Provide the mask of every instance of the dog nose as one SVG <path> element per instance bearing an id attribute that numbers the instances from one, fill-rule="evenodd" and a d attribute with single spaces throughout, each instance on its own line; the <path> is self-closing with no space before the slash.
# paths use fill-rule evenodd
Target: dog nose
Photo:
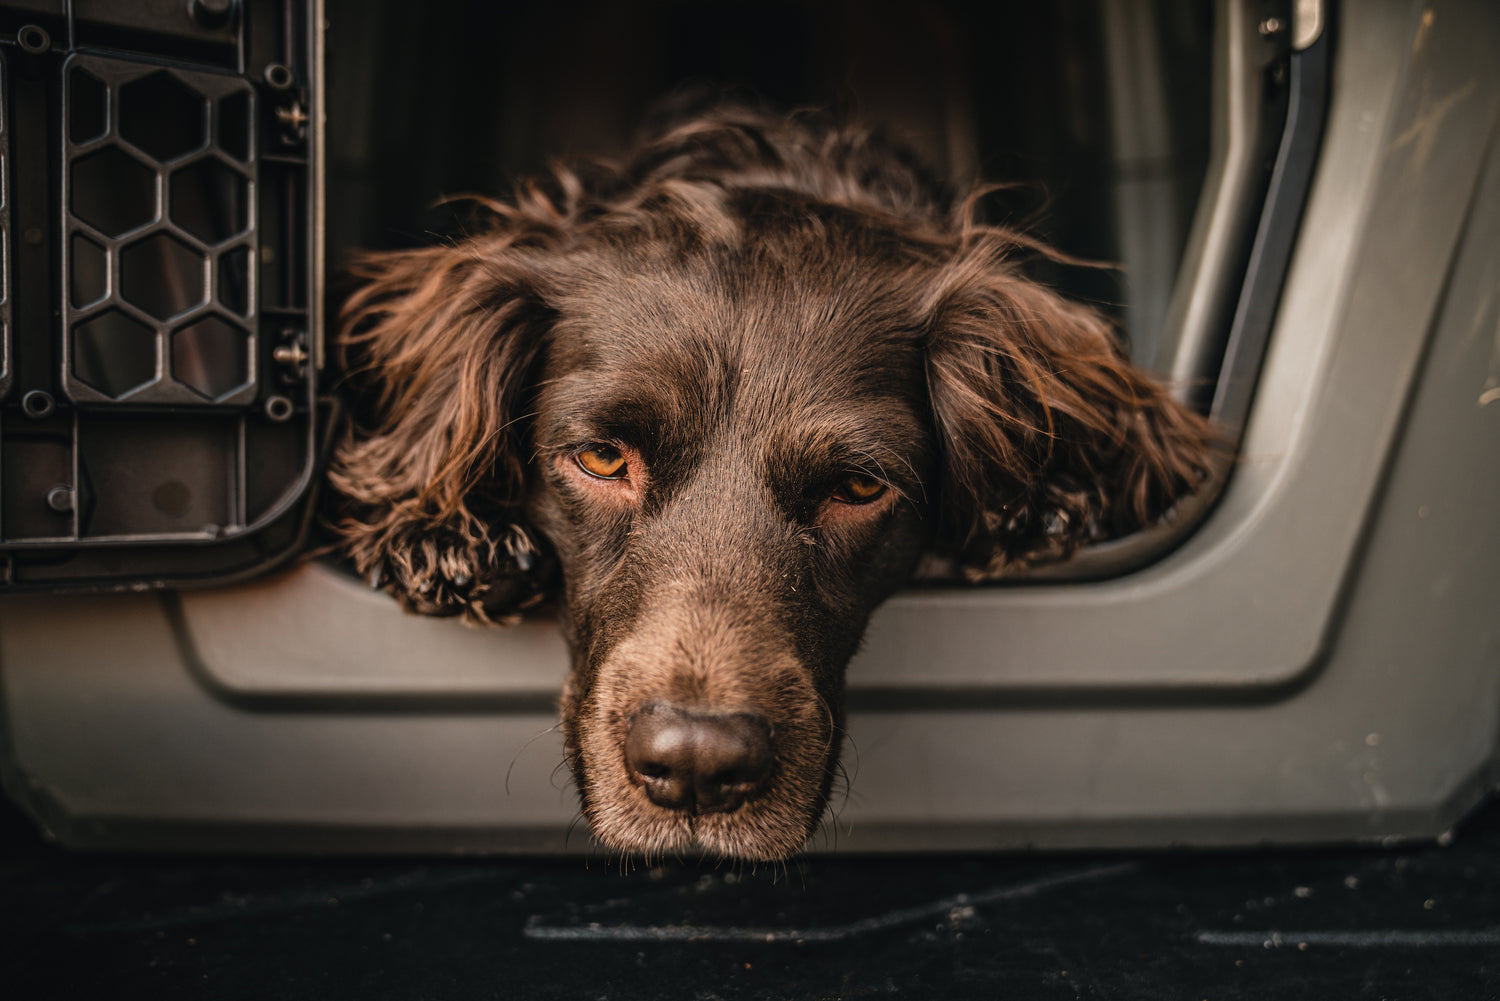
<path id="1" fill-rule="evenodd" d="M 626 763 L 633 777 L 642 785 L 651 801 L 659 806 L 685 812 L 732 812 L 763 785 L 771 770 L 773 759 L 770 723 L 756 714 L 695 714 L 673 706 L 659 704 L 646 707 L 632 718 L 625 745 Z"/>

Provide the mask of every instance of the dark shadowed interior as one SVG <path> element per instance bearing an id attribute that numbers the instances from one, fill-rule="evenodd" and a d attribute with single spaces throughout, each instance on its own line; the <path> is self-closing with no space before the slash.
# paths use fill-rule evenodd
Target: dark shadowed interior
<path id="1" fill-rule="evenodd" d="M 697 4 L 668 0 L 629 4 L 584 0 L 556 4 L 476 3 L 435 17 L 427 6 L 386 0 L 331 0 L 328 4 L 328 228 L 334 271 L 348 250 L 406 247 L 460 229 L 462 214 L 433 204 L 456 193 L 506 194 L 517 178 L 541 171 L 552 156 L 618 154 L 654 119 L 719 96 L 765 103 L 775 109 L 825 107 L 876 126 L 910 147 L 962 189 L 977 180 L 1013 183 L 985 206 L 991 221 L 1019 223 L 1072 255 L 1119 264 L 1121 270 L 1061 269 L 1037 276 L 1108 308 L 1124 321 L 1137 360 L 1151 359 L 1208 161 L 1213 17 L 1210 5 L 1183 3 L 1117 5 L 1091 0 L 1036 4 L 850 2 Z"/>

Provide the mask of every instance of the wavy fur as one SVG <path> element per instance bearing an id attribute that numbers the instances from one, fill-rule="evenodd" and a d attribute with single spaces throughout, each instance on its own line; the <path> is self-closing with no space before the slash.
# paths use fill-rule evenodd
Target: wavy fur
<path id="1" fill-rule="evenodd" d="M 1027 277 L 1028 259 L 1066 259 L 1017 231 L 976 221 L 980 192 L 956 199 L 906 155 L 870 134 L 804 116 L 781 119 L 727 110 L 683 124 L 643 144 L 629 160 L 558 165 L 505 202 L 481 201 L 486 220 L 477 234 L 448 245 L 364 256 L 354 269 L 364 283 L 343 308 L 343 342 L 353 384 L 364 389 L 365 414 L 339 448 L 330 478 L 343 504 L 334 529 L 358 570 L 414 611 L 503 621 L 556 594 L 575 663 L 563 702 L 563 729 L 588 818 L 606 844 L 647 854 L 691 846 L 744 858 L 785 858 L 821 817 L 838 754 L 844 669 L 875 606 L 907 580 L 924 549 L 954 560 L 972 580 L 985 580 L 1157 522 L 1208 476 L 1213 429 L 1128 360 L 1106 319 Z M 620 751 L 634 719 L 662 704 L 681 716 L 730 712 L 764 717 L 778 743 L 774 776 L 735 811 L 704 814 L 660 805 Z M 614 484 L 580 473 L 576 456 L 594 441 L 628 455 L 629 477 Z M 878 504 L 852 504 L 838 492 L 852 473 L 879 485 Z"/>

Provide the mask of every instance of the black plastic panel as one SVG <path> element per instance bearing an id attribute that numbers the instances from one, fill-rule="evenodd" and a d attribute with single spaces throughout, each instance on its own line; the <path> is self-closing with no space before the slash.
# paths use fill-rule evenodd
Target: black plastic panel
<path id="1" fill-rule="evenodd" d="M 316 394 L 318 332 L 314 312 L 317 137 L 310 125 L 316 95 L 312 4 L 273 1 L 232 3 L 226 20 L 207 23 L 204 4 L 75 2 L 50 14 L 27 4 L 0 3 L 0 71 L 10 113 L 0 124 L 0 174 L 4 179 L 0 243 L 5 265 L 0 317 L 6 335 L 0 406 L 0 588 L 90 589 L 203 583 L 245 575 L 296 551 L 308 521 L 322 425 Z M 25 254 L 14 259 L 8 241 L 10 232 L 24 233 Z"/>

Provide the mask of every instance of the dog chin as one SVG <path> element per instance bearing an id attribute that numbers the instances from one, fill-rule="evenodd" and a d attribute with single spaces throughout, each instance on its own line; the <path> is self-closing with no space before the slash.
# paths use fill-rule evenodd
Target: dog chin
<path id="1" fill-rule="evenodd" d="M 780 802 L 774 789 L 728 813 L 685 814 L 653 805 L 640 789 L 632 787 L 624 797 L 611 797 L 610 803 L 598 804 L 585 794 L 584 813 L 598 841 L 610 850 L 647 859 L 699 856 L 750 862 L 773 862 L 785 860 L 801 851 L 822 817 L 823 802 L 821 796 L 807 803 Z"/>

